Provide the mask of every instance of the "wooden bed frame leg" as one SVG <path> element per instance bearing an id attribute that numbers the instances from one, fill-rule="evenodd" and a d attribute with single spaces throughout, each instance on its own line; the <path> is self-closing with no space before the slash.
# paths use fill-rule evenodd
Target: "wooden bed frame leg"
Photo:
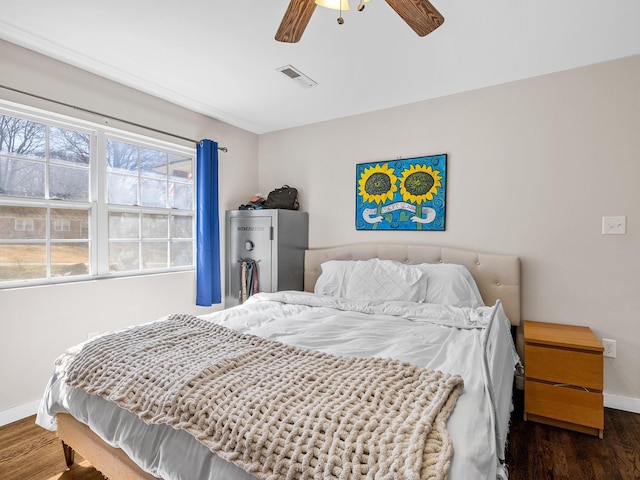
<path id="1" fill-rule="evenodd" d="M 145 472 L 130 459 L 121 449 L 112 447 L 105 442 L 85 425 L 77 420 L 69 414 L 58 413 L 56 417 L 58 429 L 57 434 L 63 445 L 67 466 L 71 467 L 74 462 L 74 457 L 76 452 L 106 478 L 122 480 L 158 480 L 158 478 Z"/>
<path id="2" fill-rule="evenodd" d="M 71 467 L 74 463 L 75 457 L 75 452 L 72 447 L 63 442 L 61 442 L 63 448 L 65 460 L 67 467 Z"/>

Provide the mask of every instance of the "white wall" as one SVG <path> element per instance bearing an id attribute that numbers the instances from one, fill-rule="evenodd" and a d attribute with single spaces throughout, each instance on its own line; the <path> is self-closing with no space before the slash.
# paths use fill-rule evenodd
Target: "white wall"
<path id="1" fill-rule="evenodd" d="M 259 140 L 260 189 L 266 191 L 285 182 L 299 188 L 302 209 L 310 213 L 310 247 L 318 247 L 357 242 L 408 242 L 465 247 L 518 255 L 522 262 L 522 309 L 524 319 L 591 326 L 598 336 L 617 340 L 617 359 L 605 359 L 605 390 L 610 406 L 630 398 L 635 406 L 640 405 L 640 296 L 640 55 L 625 59 L 348 118 L 262 135 Z M 364 232 L 355 230 L 355 164 L 443 153 L 448 154 L 447 228 L 445 232 Z M 627 215 L 627 235 L 601 236 L 602 215 Z"/>
<path id="2" fill-rule="evenodd" d="M 42 394 L 56 357 L 68 347 L 86 339 L 89 332 L 105 332 L 131 324 L 149 321 L 174 312 L 200 314 L 220 307 L 204 308 L 195 306 L 195 274 L 190 272 L 4 290 L 0 290 L 0 425 L 34 412 L 29 411 Z M 220 153 L 219 159 L 221 219 L 226 209 L 235 208 L 247 200 L 245 192 L 257 192 L 257 177 L 245 173 L 257 171 L 258 136 L 254 134 L 179 107 L 0 40 L 0 84 L 193 139 L 210 138 L 229 148 L 229 153 Z M 18 94 L 0 88 L 0 99 L 40 108 L 185 145 L 191 144 L 138 129 Z M 220 228 L 224 232 L 224 219 Z"/>

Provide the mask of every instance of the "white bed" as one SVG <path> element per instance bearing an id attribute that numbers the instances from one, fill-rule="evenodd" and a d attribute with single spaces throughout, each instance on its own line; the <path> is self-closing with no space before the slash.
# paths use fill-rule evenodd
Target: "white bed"
<path id="1" fill-rule="evenodd" d="M 519 261 L 517 257 L 482 253 L 450 248 L 413 245 L 374 245 L 366 244 L 308 250 L 305 259 L 305 292 L 284 292 L 256 295 L 243 305 L 207 316 L 202 319 L 233 329 L 307 349 L 314 349 L 337 355 L 387 357 L 462 376 L 464 388 L 446 424 L 455 449 L 448 478 L 507 478 L 503 462 L 510 410 L 514 370 L 517 360 L 509 326 L 519 324 Z M 165 425 L 148 425 L 135 415 L 102 398 L 71 387 L 65 382 L 63 365 L 59 365 L 46 390 L 37 419 L 39 425 L 52 430 L 58 428 L 61 439 L 91 461 L 100 471 L 113 480 L 124 478 L 154 478 L 148 474 L 165 479 L 255 479 L 235 465 L 220 458 L 184 431 Z M 376 258 L 395 261 L 390 278 L 401 265 L 424 264 L 462 264 L 472 275 L 484 306 L 453 307 L 428 303 L 426 295 L 418 302 L 409 302 L 403 297 L 408 290 L 403 287 L 400 300 L 363 299 L 362 295 L 379 287 L 367 282 L 371 275 L 348 288 L 348 282 L 338 285 L 326 275 L 333 266 L 352 272 L 357 264 L 361 273 L 363 264 L 354 261 Z M 437 285 L 433 271 L 425 265 L 427 287 Z M 315 290 L 336 294 L 341 288 L 348 298 L 310 293 Z M 421 295 L 421 277 L 413 284 L 416 295 Z M 439 298 L 450 296 L 444 289 L 434 289 Z M 325 275 L 317 284 L 324 263 Z M 425 321 L 424 313 L 437 322 Z M 414 267 L 407 267 L 416 280 Z"/>

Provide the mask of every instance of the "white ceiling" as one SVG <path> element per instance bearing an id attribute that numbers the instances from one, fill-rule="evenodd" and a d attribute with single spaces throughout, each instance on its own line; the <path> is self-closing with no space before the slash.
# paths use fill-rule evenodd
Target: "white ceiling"
<path id="1" fill-rule="evenodd" d="M 81 0 L 0 0 L 0 38 L 15 43 L 258 134 L 400 105 L 618 58 L 640 53 L 640 0 L 431 0 L 445 18 L 445 24 L 427 37 L 418 37 L 383 0 L 372 0 L 361 13 L 355 9 L 358 0 L 351 0 L 353 10 L 344 13 L 345 25 L 336 24 L 337 12 L 317 7 L 299 44 L 278 43 L 273 39 L 289 0 L 111 0 L 100 2 Z M 275 69 L 291 64 L 319 84 L 306 90 Z"/>

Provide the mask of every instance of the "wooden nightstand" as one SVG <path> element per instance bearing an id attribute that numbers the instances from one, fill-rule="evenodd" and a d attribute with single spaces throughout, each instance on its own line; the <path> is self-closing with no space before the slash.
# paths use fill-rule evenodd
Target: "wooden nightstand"
<path id="1" fill-rule="evenodd" d="M 524 419 L 561 427 L 598 436 L 603 439 L 604 419 L 603 394 L 603 345 L 588 327 L 575 326 L 528 321 L 524 321 L 525 400 Z"/>

